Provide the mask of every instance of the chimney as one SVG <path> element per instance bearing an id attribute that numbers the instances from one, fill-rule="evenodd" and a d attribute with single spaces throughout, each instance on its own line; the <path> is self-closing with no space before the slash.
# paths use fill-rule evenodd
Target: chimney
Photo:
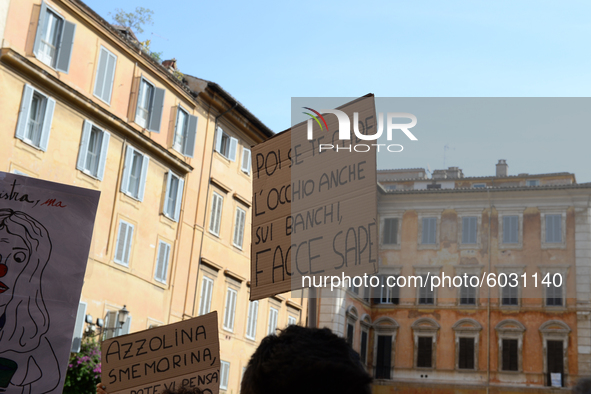
<path id="1" fill-rule="evenodd" d="M 496 165 L 496 177 L 507 177 L 508 175 L 508 166 L 505 159 L 500 159 L 498 163 Z"/>

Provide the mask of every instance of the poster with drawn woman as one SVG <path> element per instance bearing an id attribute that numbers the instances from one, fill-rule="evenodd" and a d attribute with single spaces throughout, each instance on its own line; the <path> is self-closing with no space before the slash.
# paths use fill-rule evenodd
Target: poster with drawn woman
<path id="1" fill-rule="evenodd" d="M 66 373 L 73 332 L 92 236 L 93 228 L 100 192 L 7 173 L 0 172 L 0 393 L 36 394 L 47 393 L 61 393 Z"/>

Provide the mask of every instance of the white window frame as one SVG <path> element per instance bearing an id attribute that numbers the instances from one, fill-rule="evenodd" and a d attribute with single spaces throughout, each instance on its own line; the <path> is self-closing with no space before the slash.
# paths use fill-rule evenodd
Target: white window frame
<path id="1" fill-rule="evenodd" d="M 220 194 L 213 190 L 212 195 L 212 199 L 210 215 L 210 222 L 208 228 L 210 233 L 218 237 L 220 236 L 221 224 L 221 220 L 223 212 L 223 207 L 224 197 Z"/>
<path id="2" fill-rule="evenodd" d="M 232 287 L 228 286 L 226 294 L 226 300 L 224 312 L 223 328 L 227 331 L 232 332 L 234 331 L 234 326 L 236 310 L 237 297 L 238 291 Z"/>
<path id="3" fill-rule="evenodd" d="M 76 28 L 76 24 L 68 21 L 56 10 L 43 1 L 41 5 L 33 50 L 35 57 L 40 61 L 53 69 L 68 74 L 73 48 L 73 44 Z M 49 13 L 52 13 L 60 23 L 59 30 L 56 34 L 57 35 L 55 44 L 48 44 L 55 47 L 53 57 L 47 57 L 41 50 L 42 45 L 41 41 L 45 41 L 42 37 L 47 35 L 47 25 Z M 69 45 L 67 49 L 68 53 L 67 64 L 60 66 L 61 57 L 65 48 L 65 45 Z M 71 33 L 71 37 L 67 37 L 65 32 Z M 66 39 L 71 40 L 71 42 L 65 41 Z"/>
<path id="4" fill-rule="evenodd" d="M 34 88 L 31 85 L 25 84 L 20 108 L 15 137 L 27 144 L 41 151 L 47 151 L 56 101 L 45 94 Z M 43 101 L 40 105 L 44 108 L 38 108 L 38 116 L 42 119 L 38 120 L 38 124 L 36 127 L 39 134 L 39 142 L 29 139 L 28 132 L 31 114 L 31 105 L 35 96 L 39 97 Z"/>
<path id="5" fill-rule="evenodd" d="M 258 318 L 258 310 L 259 304 L 258 300 L 256 301 L 249 301 L 247 324 L 245 337 L 252 340 L 256 340 L 256 334 Z"/>
<path id="6" fill-rule="evenodd" d="M 222 128 L 218 127 L 216 131 L 215 150 L 227 159 L 231 161 L 235 161 L 236 159 L 238 140 L 235 138 L 224 132 Z"/>
<path id="7" fill-rule="evenodd" d="M 270 335 L 276 335 L 278 317 L 279 311 L 278 309 L 272 306 L 270 306 L 269 311 L 268 327 L 267 334 Z"/>
<path id="8" fill-rule="evenodd" d="M 250 175 L 251 169 L 251 150 L 245 147 L 243 147 L 241 165 L 241 171 L 248 175 Z"/>
<path id="9" fill-rule="evenodd" d="M 129 145 L 127 147 L 124 167 L 121 184 L 121 191 L 128 196 L 139 201 L 143 201 L 148 170 L 149 168 L 149 157 L 145 154 Z M 137 196 L 130 191 L 130 181 L 132 177 L 131 172 L 133 168 L 133 159 L 136 153 L 142 157 L 140 172 L 138 176 L 138 187 Z"/>
<path id="10" fill-rule="evenodd" d="M 165 241 L 159 240 L 158 247 L 156 257 L 156 266 L 154 275 L 154 279 L 159 282 L 165 284 L 167 283 L 168 266 L 169 266 L 171 250 L 171 245 Z M 160 253 L 163 247 L 165 248 L 164 262 L 160 260 L 161 253 Z"/>
<path id="11" fill-rule="evenodd" d="M 99 57 L 97 65 L 94 84 L 93 95 L 108 105 L 110 105 L 113 91 L 114 78 L 118 59 L 116 55 L 103 46 L 101 44 L 99 52 Z M 100 72 L 103 71 L 103 76 L 101 92 L 97 92 L 99 82 Z M 109 60 L 113 59 L 112 75 L 107 75 L 109 64 Z M 105 56 L 104 65 L 105 69 L 101 70 L 101 61 L 103 60 L 103 56 Z M 108 94 L 104 94 L 107 90 Z"/>
<path id="12" fill-rule="evenodd" d="M 220 360 L 221 365 L 220 366 L 220 390 L 227 390 L 228 388 L 229 378 L 230 364 L 231 363 L 226 361 Z"/>
<path id="13" fill-rule="evenodd" d="M 175 123 L 172 140 L 172 149 L 187 157 L 194 157 L 198 119 L 196 116 L 190 114 L 190 112 L 179 104 L 176 112 Z M 184 120 L 181 125 L 180 118 L 181 120 L 181 113 L 184 117 Z"/>
<path id="14" fill-rule="evenodd" d="M 240 207 L 237 207 L 236 210 L 234 226 L 233 243 L 235 247 L 241 250 L 243 249 L 244 236 L 244 232 L 246 219 L 246 211 Z"/>
<path id="15" fill-rule="evenodd" d="M 539 207 L 540 211 L 541 227 L 541 249 L 566 249 L 566 223 L 567 207 Z M 547 230 L 546 223 L 546 215 L 560 215 L 561 233 L 561 242 L 546 242 L 546 234 Z"/>
<path id="16" fill-rule="evenodd" d="M 204 275 L 202 279 L 201 286 L 200 303 L 199 312 L 199 316 L 209 313 L 211 310 L 212 299 L 214 280 Z"/>
<path id="17" fill-rule="evenodd" d="M 180 216 L 180 212 L 182 203 L 184 184 L 184 179 L 170 171 L 168 171 L 167 176 L 166 189 L 163 207 L 163 214 L 168 218 L 178 223 Z M 176 188 L 171 187 L 175 178 L 177 182 Z M 175 195 L 174 201 L 172 201 L 172 196 L 173 192 Z"/>
<path id="18" fill-rule="evenodd" d="M 523 372 L 522 364 L 523 360 L 523 335 L 526 329 L 524 325 L 518 321 L 513 319 L 506 319 L 496 324 L 495 331 L 497 332 L 498 342 L 498 371 L 504 373 L 519 373 Z M 502 369 L 503 365 L 502 364 L 503 358 L 502 345 L 503 339 L 513 339 L 518 341 L 518 367 L 517 371 L 508 371 Z"/>
<path id="19" fill-rule="evenodd" d="M 110 138 L 109 133 L 95 124 L 88 120 L 85 120 L 83 126 L 83 131 L 81 136 L 81 140 L 77 164 L 77 169 L 79 170 L 88 176 L 101 181 L 103 181 Z M 101 134 L 99 150 L 96 159 L 96 173 L 93 173 L 93 169 L 88 167 L 88 156 L 90 152 L 90 142 L 94 132 Z"/>
<path id="20" fill-rule="evenodd" d="M 113 259 L 116 263 L 129 268 L 129 263 L 131 259 L 132 250 L 134 233 L 135 227 L 134 225 L 122 219 L 120 219 L 118 224 L 118 228 L 116 241 L 114 249 L 114 257 Z M 125 240 L 120 241 L 121 234 L 121 230 L 122 224 L 126 224 Z M 120 242 L 123 242 L 123 249 L 121 259 L 117 257 Z M 128 233 L 131 227 L 131 235 Z"/>
<path id="21" fill-rule="evenodd" d="M 501 249 L 522 249 L 523 245 L 523 214 L 524 210 L 523 208 L 517 209 L 504 209 L 498 208 L 498 244 Z M 518 235 L 518 243 L 504 243 L 504 218 L 508 216 L 518 216 L 518 227 L 517 231 Z"/>

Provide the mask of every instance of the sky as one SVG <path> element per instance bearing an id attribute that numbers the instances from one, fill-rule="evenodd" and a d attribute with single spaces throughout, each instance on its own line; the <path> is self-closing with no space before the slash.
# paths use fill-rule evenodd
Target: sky
<path id="1" fill-rule="evenodd" d="M 109 21 L 119 7 L 130 12 L 138 5 L 153 10 L 153 25 L 144 27 L 140 40 L 150 39 L 152 51 L 163 52 L 163 59 L 175 58 L 181 72 L 216 82 L 231 94 L 276 133 L 291 126 L 291 97 L 358 97 L 372 92 L 378 97 L 588 97 L 591 86 L 591 19 L 591 3 L 584 1 L 444 1 L 285 1 L 228 1 L 220 2 L 188 0 L 169 2 L 158 0 L 85 0 L 86 4 Z M 587 165 L 588 147 L 591 143 L 590 124 L 584 123 L 578 127 L 540 132 L 528 130 L 518 135 L 475 130 L 468 135 L 450 130 L 424 130 L 412 147 L 386 161 L 388 168 L 429 167 L 435 169 L 458 165 L 466 176 L 492 175 L 498 159 L 507 159 L 510 174 L 525 173 L 574 172 L 578 182 L 591 182 L 591 166 Z M 559 126 L 560 114 L 549 111 L 544 116 L 557 118 L 551 121 Z"/>

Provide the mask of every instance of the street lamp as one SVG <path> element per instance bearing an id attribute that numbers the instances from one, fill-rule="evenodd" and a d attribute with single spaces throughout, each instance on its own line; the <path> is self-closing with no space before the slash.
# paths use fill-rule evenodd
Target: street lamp
<path id="1" fill-rule="evenodd" d="M 124 305 L 123 308 L 118 311 L 118 321 L 121 329 L 125 323 L 129 314 L 129 312 L 126 308 L 126 305 Z"/>

